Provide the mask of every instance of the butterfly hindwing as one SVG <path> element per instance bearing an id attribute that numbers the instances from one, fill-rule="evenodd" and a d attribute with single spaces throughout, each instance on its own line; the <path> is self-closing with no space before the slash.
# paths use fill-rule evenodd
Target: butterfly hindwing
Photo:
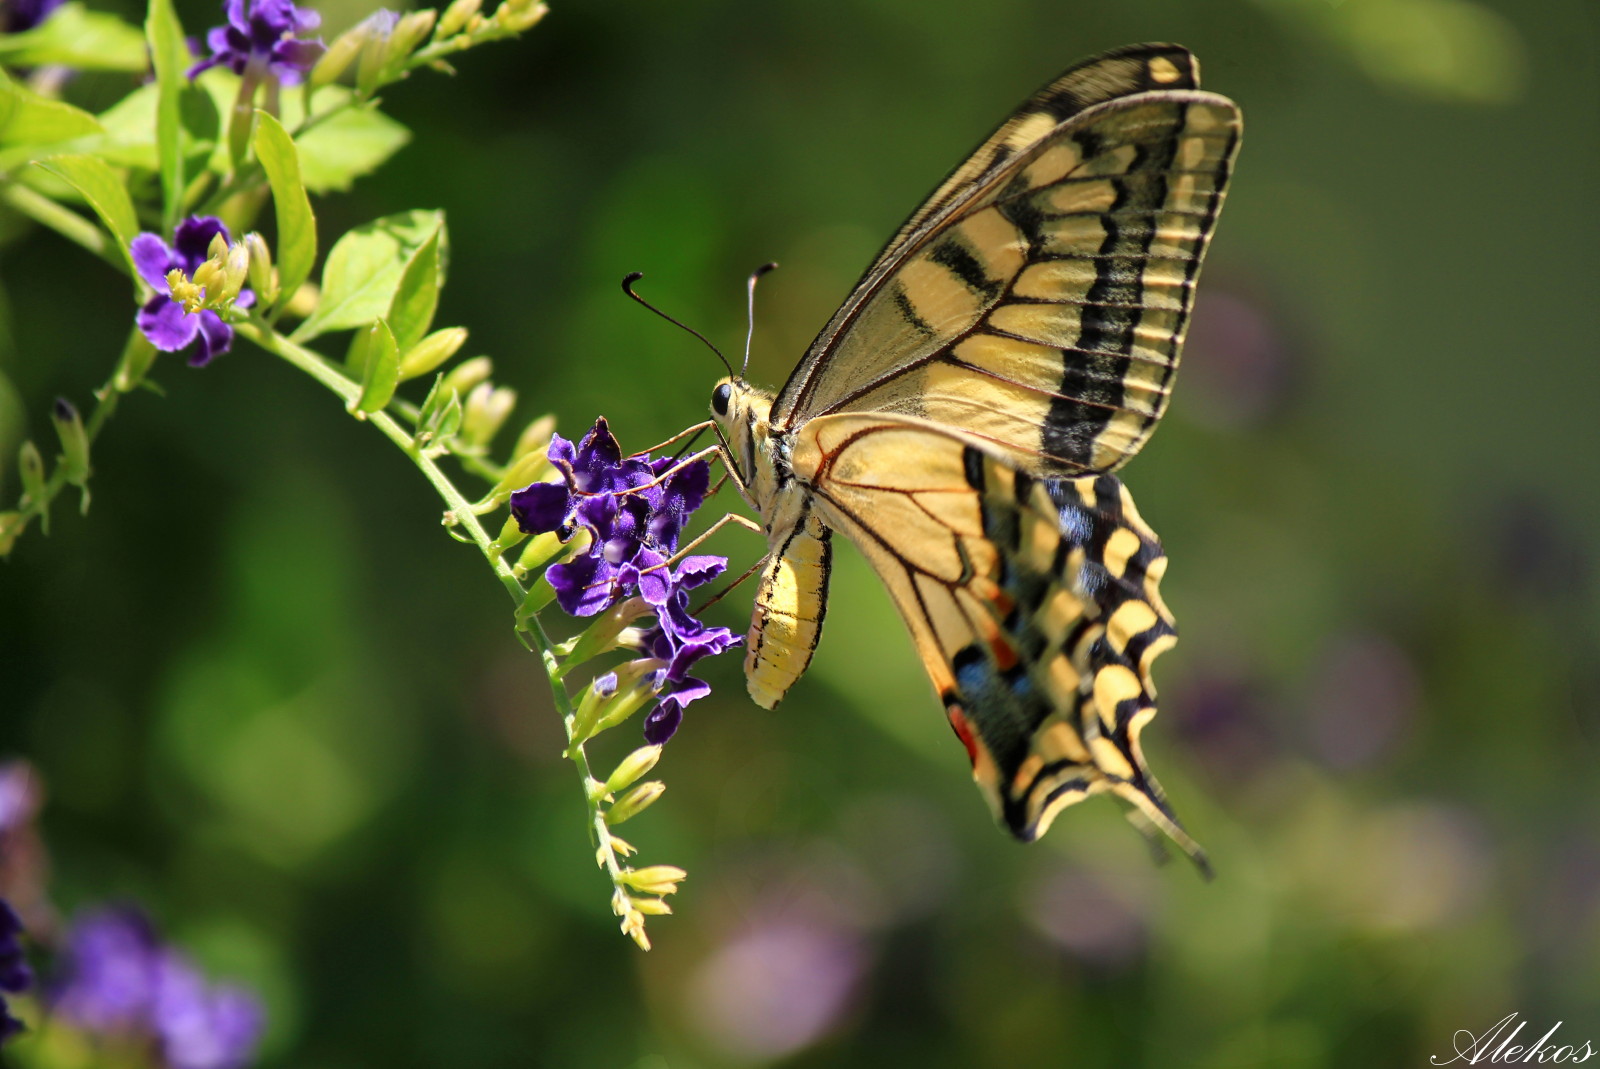
<path id="1" fill-rule="evenodd" d="M 792 453 L 793 473 L 807 484 L 819 517 L 858 545 L 885 581 L 974 767 L 974 776 L 1000 820 L 1021 840 L 1042 835 L 1061 808 L 1102 791 L 1119 796 L 1198 858 L 1198 849 L 1177 824 L 1144 761 L 1138 734 L 1157 710 L 1150 663 L 1175 642 L 1174 624 L 1158 590 L 1167 559 L 1121 483 L 1109 475 L 1040 480 L 1016 469 L 985 442 L 915 419 L 874 414 L 844 414 L 813 419 L 798 432 Z"/>
<path id="2" fill-rule="evenodd" d="M 960 182 L 912 218 L 918 224 L 892 246 L 884 263 L 863 281 L 799 366 L 774 404 L 773 425 L 788 430 L 815 416 L 846 411 L 880 411 L 924 418 L 984 437 L 1015 466 L 1042 476 L 1113 470 L 1140 449 L 1164 411 L 1187 322 L 1198 269 L 1223 199 L 1239 135 L 1238 111 L 1226 97 L 1180 88 L 1122 95 L 1073 114 L 1028 145 Z"/>

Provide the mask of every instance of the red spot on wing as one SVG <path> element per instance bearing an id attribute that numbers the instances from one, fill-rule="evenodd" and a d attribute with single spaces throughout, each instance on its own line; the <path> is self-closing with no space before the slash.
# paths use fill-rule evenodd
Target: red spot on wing
<path id="1" fill-rule="evenodd" d="M 954 731 L 968 752 L 970 762 L 976 767 L 979 755 L 979 744 L 970 722 L 958 705 L 952 705 L 947 709 L 949 721 Z"/>

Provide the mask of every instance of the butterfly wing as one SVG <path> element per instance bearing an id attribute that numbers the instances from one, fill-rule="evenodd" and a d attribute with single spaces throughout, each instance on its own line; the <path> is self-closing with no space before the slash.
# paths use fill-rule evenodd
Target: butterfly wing
<path id="1" fill-rule="evenodd" d="M 1141 448 L 1165 409 L 1203 255 L 1224 197 L 1241 128 L 1237 108 L 1224 97 L 1191 89 L 1161 89 L 1114 97 L 1047 124 L 1051 112 L 1026 105 L 920 208 L 811 347 L 773 405 L 773 426 L 786 432 L 817 416 L 844 411 L 880 411 L 925 418 L 982 437 L 1014 466 L 1042 476 L 1113 470 Z M 1194 73 L 1162 53 L 1143 61 L 1187 83 Z"/>
<path id="2" fill-rule="evenodd" d="M 1203 856 L 1175 819 L 1143 758 L 1139 733 L 1157 710 L 1150 664 L 1176 641 L 1175 625 L 1157 589 L 1167 563 L 1155 534 L 1141 520 L 1126 489 L 1111 475 L 1039 480 L 1018 469 L 988 442 L 918 419 L 877 414 L 839 414 L 810 420 L 797 434 L 791 456 L 795 476 L 803 482 L 821 522 L 846 534 L 874 564 L 904 618 L 954 729 L 969 751 L 975 778 L 1000 822 L 1025 842 L 1043 834 L 1060 809 L 1102 791 L 1120 797 L 1203 864 Z"/>

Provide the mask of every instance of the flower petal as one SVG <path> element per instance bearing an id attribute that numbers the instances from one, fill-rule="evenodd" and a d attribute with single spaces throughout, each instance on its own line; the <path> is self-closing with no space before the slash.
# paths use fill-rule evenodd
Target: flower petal
<path id="1" fill-rule="evenodd" d="M 572 507 L 572 494 L 564 483 L 538 482 L 513 493 L 510 498 L 511 512 L 523 532 L 531 534 L 555 531 L 567 523 Z"/>
<path id="2" fill-rule="evenodd" d="M 171 352 L 182 350 L 193 342 L 199 329 L 198 316 L 186 313 L 181 305 L 166 296 L 157 296 L 145 304 L 136 315 L 136 324 L 149 341 L 159 350 Z"/>
<path id="3" fill-rule="evenodd" d="M 159 293 L 165 296 L 171 292 L 166 277 L 167 273 L 176 266 L 174 252 L 157 234 L 146 232 L 138 235 L 130 243 L 131 257 L 141 278 Z"/>
<path id="4" fill-rule="evenodd" d="M 207 310 L 197 314 L 198 321 L 199 345 L 196 352 L 189 357 L 188 364 L 192 367 L 205 367 L 216 356 L 229 351 L 234 334 L 232 327 L 223 322 L 215 312 Z"/>
<path id="5" fill-rule="evenodd" d="M 213 238 L 220 233 L 225 240 L 231 240 L 227 228 L 216 216 L 191 216 L 176 225 L 173 246 L 177 265 L 190 274 L 209 257 L 209 246 Z"/>

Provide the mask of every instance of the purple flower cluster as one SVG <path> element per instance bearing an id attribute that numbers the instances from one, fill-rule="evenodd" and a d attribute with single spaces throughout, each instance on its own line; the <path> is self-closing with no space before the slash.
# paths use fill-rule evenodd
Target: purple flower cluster
<path id="1" fill-rule="evenodd" d="M 661 699 L 644 723 L 648 742 L 663 743 L 677 730 L 685 705 L 709 693 L 710 685 L 688 676 L 688 669 L 698 660 L 724 651 L 741 641 L 726 628 L 705 625 L 689 612 L 687 591 L 712 580 L 726 568 L 727 558 L 705 555 L 686 557 L 672 565 L 687 518 L 704 502 L 709 486 L 709 464 L 702 459 L 682 466 L 672 457 L 625 456 L 602 417 L 577 445 L 557 435 L 552 437 L 547 456 L 564 477 L 560 483 L 535 483 L 511 495 L 511 511 L 525 533 L 556 532 L 565 542 L 581 527 L 593 535 L 590 548 L 570 560 L 550 567 L 546 575 L 563 610 L 574 616 L 593 616 L 629 597 L 639 596 L 657 618 L 639 644 L 653 664 L 648 680 Z M 604 676 L 595 685 L 602 690 L 608 681 Z"/>
<path id="2" fill-rule="evenodd" d="M 231 241 L 227 228 L 214 216 L 193 216 L 178 224 L 170 247 L 157 233 L 143 232 L 130 243 L 132 257 L 142 279 L 157 292 L 136 314 L 136 323 L 148 340 L 160 351 L 179 352 L 198 341 L 198 348 L 188 359 L 189 366 L 202 367 L 231 347 L 234 331 L 211 309 L 190 313 L 172 295 L 166 275 L 175 268 L 190 276 L 209 256 L 209 246 L 216 235 Z M 254 293 L 245 287 L 233 304 L 239 308 L 249 308 L 255 301 Z"/>
<path id="3" fill-rule="evenodd" d="M 66 1020 L 90 1032 L 153 1037 L 167 1069 L 240 1069 L 251 1062 L 265 1022 L 262 1008 L 254 996 L 236 985 L 210 985 L 183 954 L 161 943 L 144 914 L 130 907 L 111 907 L 78 918 L 67 935 L 64 972 L 51 1000 L 54 1011 Z"/>
<path id="4" fill-rule="evenodd" d="M 21 993 L 31 986 L 34 977 L 21 945 L 23 927 L 20 919 L 5 899 L 0 899 L 0 1043 L 24 1030 L 22 1023 L 11 1015 L 3 995 Z"/>
<path id="5" fill-rule="evenodd" d="M 288 0 L 225 0 L 227 23 L 209 30 L 204 41 L 212 54 L 192 67 L 187 74 L 191 79 L 212 66 L 223 65 L 243 76 L 249 67 L 272 74 L 284 85 L 298 84 L 325 50 L 321 42 L 301 39 L 299 35 L 315 30 L 320 24 L 320 15 L 315 11 L 297 6 Z"/>

